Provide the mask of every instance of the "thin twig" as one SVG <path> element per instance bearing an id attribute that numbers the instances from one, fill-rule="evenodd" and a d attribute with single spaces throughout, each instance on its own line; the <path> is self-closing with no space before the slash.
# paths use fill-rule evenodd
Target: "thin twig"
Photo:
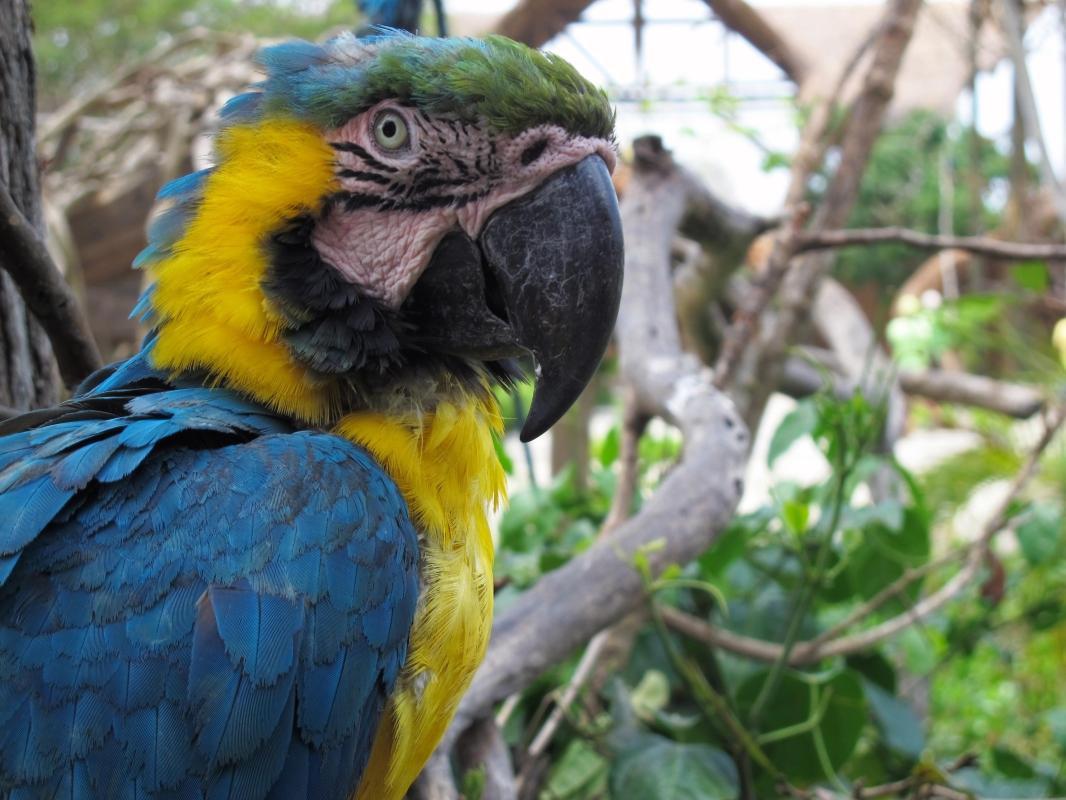
<path id="1" fill-rule="evenodd" d="M 851 612 L 838 622 L 810 640 L 805 644 L 813 651 L 817 651 L 823 644 L 840 637 L 854 625 L 868 618 L 889 601 L 901 596 L 914 583 L 944 566 L 965 556 L 971 547 L 967 546 L 915 568 L 907 568 L 901 576 Z"/>
<path id="2" fill-rule="evenodd" d="M 640 438 L 649 421 L 649 416 L 642 411 L 631 387 L 626 387 L 619 450 L 619 474 L 610 509 L 599 532 L 598 537 L 604 537 L 630 516 L 639 476 L 638 452 Z"/>
<path id="3" fill-rule="evenodd" d="M 797 245 L 808 211 L 806 206 L 799 205 L 788 216 L 774 243 L 766 270 L 760 277 L 757 288 L 737 310 L 728 331 L 714 368 L 714 385 L 720 389 L 726 389 L 731 385 L 741 361 L 741 357 L 758 330 L 760 319 L 781 286 Z"/>
<path id="4" fill-rule="evenodd" d="M 750 715 L 753 724 L 757 724 L 766 704 L 772 696 L 797 644 L 800 627 L 822 581 L 833 538 L 838 526 L 843 509 L 847 501 L 846 489 L 855 462 L 844 458 L 837 459 L 832 511 L 817 550 L 813 570 L 796 599 L 779 657 L 774 662 L 751 708 Z"/>
<path id="5" fill-rule="evenodd" d="M 964 237 L 928 234 L 900 227 L 812 231 L 800 234 L 797 246 L 798 253 L 827 249 L 888 243 L 899 243 L 918 248 L 932 250 L 955 249 L 995 258 L 1018 260 L 1066 260 L 1066 245 L 1043 243 L 1034 244 L 1002 241 L 982 236 Z"/>
<path id="6" fill-rule="evenodd" d="M 608 638 L 608 633 L 605 629 L 593 637 L 582 656 L 570 679 L 558 698 L 553 709 L 532 741 L 528 749 L 529 761 L 533 761 L 545 751 L 565 715 L 565 712 L 573 702 L 591 674 Z M 519 783 L 521 786 L 523 776 L 519 776 Z"/>
<path id="7" fill-rule="evenodd" d="M 48 334 L 64 382 L 72 388 L 101 365 L 101 359 L 86 319 L 72 291 L 54 263 L 32 225 L 23 215 L 15 203 L 6 186 L 0 184 L 0 266 L 10 274 L 26 305 Z"/>

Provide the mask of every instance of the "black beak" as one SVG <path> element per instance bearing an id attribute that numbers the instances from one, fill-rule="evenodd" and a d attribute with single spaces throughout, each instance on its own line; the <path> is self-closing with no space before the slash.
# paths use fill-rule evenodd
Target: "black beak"
<path id="1" fill-rule="evenodd" d="M 460 232 L 443 239 L 404 307 L 425 343 L 447 353 L 488 361 L 531 353 L 536 362 L 536 388 L 520 439 L 528 442 L 548 430 L 572 405 L 592 377 L 609 342 L 619 306 L 623 269 L 623 239 L 615 192 L 605 162 L 594 154 L 548 178 L 539 188 L 493 212 L 476 244 Z"/>

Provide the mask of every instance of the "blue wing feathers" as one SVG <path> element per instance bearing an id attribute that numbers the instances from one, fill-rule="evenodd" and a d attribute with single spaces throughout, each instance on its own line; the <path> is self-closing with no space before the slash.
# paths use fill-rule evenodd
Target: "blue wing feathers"
<path id="1" fill-rule="evenodd" d="M 290 423 L 224 390 L 163 386 L 125 400 L 125 411 L 114 418 L 58 421 L 0 438 L 0 795 L 5 797 L 128 798 L 340 798 L 349 796 L 366 764 L 376 725 L 404 658 L 418 593 L 417 540 L 398 490 L 364 452 L 344 440 L 322 433 L 292 430 Z M 83 396 L 88 402 L 129 385 L 159 379 L 133 358 Z M 211 436 L 190 446 L 196 432 Z"/>

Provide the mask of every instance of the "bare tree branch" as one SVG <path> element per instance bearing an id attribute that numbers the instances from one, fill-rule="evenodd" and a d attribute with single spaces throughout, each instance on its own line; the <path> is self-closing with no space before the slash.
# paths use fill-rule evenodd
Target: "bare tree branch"
<path id="1" fill-rule="evenodd" d="M 930 369 L 926 370 L 903 370 L 898 375 L 900 386 L 906 394 L 940 402 L 954 403 L 991 410 L 1018 419 L 1026 419 L 1039 412 L 1045 405 L 1046 399 L 1042 391 L 1030 386 L 1002 381 L 970 373 Z M 824 370 L 835 370 L 835 365 L 824 365 L 822 370 L 802 357 L 792 356 L 785 363 L 780 389 L 794 397 L 806 397 L 827 388 L 841 398 L 853 391 L 854 387 L 847 379 L 835 374 L 826 375 Z"/>
<path id="2" fill-rule="evenodd" d="M 175 53 L 192 45 L 236 41 L 238 37 L 200 27 L 195 27 L 168 38 L 143 57 L 132 61 L 107 76 L 97 85 L 78 92 L 61 107 L 47 117 L 42 124 L 39 138 L 43 144 L 63 134 L 91 106 L 116 87 L 142 71 L 158 69 L 161 62 Z"/>
<path id="3" fill-rule="evenodd" d="M 605 629 L 596 634 L 590 641 L 571 677 L 555 701 L 555 705 L 531 742 L 527 751 L 528 765 L 533 766 L 544 753 L 563 720 L 566 713 L 591 675 L 609 639 L 609 630 Z M 520 792 L 526 789 L 533 776 L 533 770 L 523 769 L 518 778 L 518 787 Z"/>
<path id="4" fill-rule="evenodd" d="M 1042 393 L 1033 387 L 1000 381 L 983 376 L 966 373 L 937 370 L 920 371 L 905 371 L 900 373 L 900 383 L 905 392 L 944 402 L 949 402 L 989 409 L 1020 419 L 1028 418 L 1042 409 L 1046 402 Z"/>
<path id="5" fill-rule="evenodd" d="M 742 37 L 774 63 L 798 86 L 803 83 L 809 72 L 809 66 L 797 51 L 758 12 L 744 0 L 705 0 L 718 18 L 724 25 Z"/>
<path id="6" fill-rule="evenodd" d="M 994 258 L 1016 260 L 1066 260 L 1066 245 L 1043 243 L 1037 244 L 1001 241 L 990 237 L 960 237 L 928 234 L 900 227 L 811 231 L 802 233 L 797 244 L 797 252 L 801 253 L 826 249 L 892 243 L 899 243 L 927 250 L 956 249 Z"/>
<path id="7" fill-rule="evenodd" d="M 47 333 L 57 360 L 61 375 L 68 386 L 74 386 L 101 365 L 101 360 L 86 319 L 72 291 L 54 264 L 31 224 L 20 212 L 5 186 L 0 185 L 0 265 L 10 274 L 27 306 Z"/>
<path id="8" fill-rule="evenodd" d="M 31 35 L 32 24 L 29 0 L 10 0 L 0 3 L 0 177 L 15 206 L 36 230 L 43 219 L 35 131 L 36 112 L 35 67 Z M 26 306 L 13 279 L 0 268 L 0 402 L 14 408 L 27 409 L 53 404 L 58 398 L 59 376 L 47 334 Z"/>

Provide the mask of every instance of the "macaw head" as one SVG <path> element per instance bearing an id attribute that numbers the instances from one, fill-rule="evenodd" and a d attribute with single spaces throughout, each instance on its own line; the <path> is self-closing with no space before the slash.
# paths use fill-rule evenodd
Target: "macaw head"
<path id="1" fill-rule="evenodd" d="M 149 228 L 149 246 L 138 258 L 155 280 L 138 307 L 154 330 L 148 353 L 155 366 L 176 373 L 196 373 L 249 394 L 279 410 L 320 424 L 356 408 L 430 402 L 432 393 L 466 390 L 507 379 L 510 358 L 531 354 L 539 382 L 522 436 L 530 439 L 547 429 L 574 401 L 593 373 L 609 340 L 619 303 L 622 267 L 621 227 L 610 175 L 614 165 L 613 112 L 605 96 L 564 61 L 503 38 L 435 39 L 390 33 L 365 39 L 345 36 L 321 45 L 298 41 L 267 48 L 259 57 L 267 76 L 253 91 L 235 97 L 222 111 L 223 126 L 216 138 L 216 166 L 172 182 L 159 193 L 163 209 Z"/>

